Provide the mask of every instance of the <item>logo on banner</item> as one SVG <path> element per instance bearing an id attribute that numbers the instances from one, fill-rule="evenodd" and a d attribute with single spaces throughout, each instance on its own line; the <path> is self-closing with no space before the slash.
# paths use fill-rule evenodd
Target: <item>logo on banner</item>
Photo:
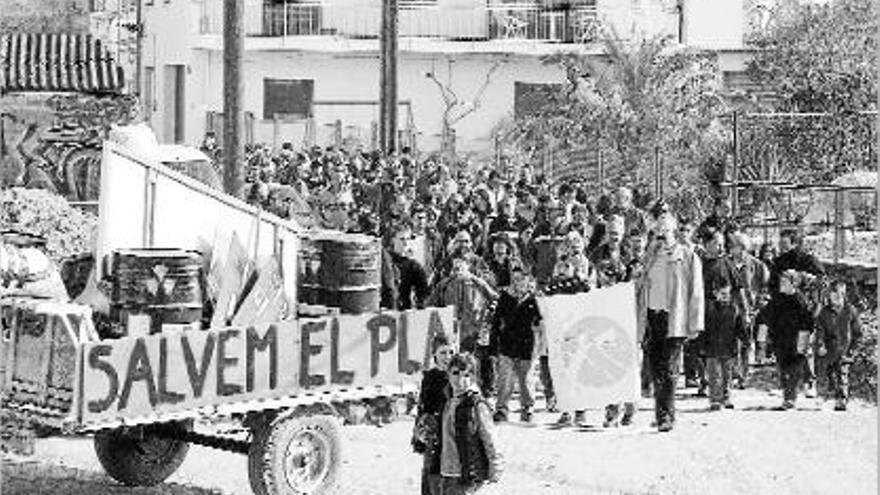
<path id="1" fill-rule="evenodd" d="M 577 382 L 586 387 L 606 387 L 616 383 L 625 377 L 631 370 L 631 357 L 635 350 L 626 331 L 613 319 L 600 316 L 592 316 L 576 320 L 562 336 L 562 359 L 566 368 L 576 367 L 574 375 Z"/>

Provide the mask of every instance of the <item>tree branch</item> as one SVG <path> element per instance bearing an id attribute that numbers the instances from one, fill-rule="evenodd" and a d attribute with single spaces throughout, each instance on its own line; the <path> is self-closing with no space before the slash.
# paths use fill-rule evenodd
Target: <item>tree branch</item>
<path id="1" fill-rule="evenodd" d="M 497 71 L 502 62 L 496 61 L 490 68 L 485 75 L 483 83 L 476 93 L 473 99 L 473 105 L 469 108 L 464 109 L 462 113 L 452 119 L 450 123 L 452 126 L 472 113 L 479 109 L 483 95 L 491 82 L 491 78 L 495 71 Z"/>

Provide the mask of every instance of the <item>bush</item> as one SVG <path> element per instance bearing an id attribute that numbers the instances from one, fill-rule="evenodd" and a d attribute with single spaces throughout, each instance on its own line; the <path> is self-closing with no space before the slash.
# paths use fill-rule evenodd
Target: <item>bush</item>
<path id="1" fill-rule="evenodd" d="M 94 251 L 97 229 L 97 217 L 72 208 L 63 197 L 44 190 L 16 188 L 0 191 L 0 230 L 16 230 L 42 236 L 47 239 L 47 254 L 56 264 L 66 257 Z"/>
<path id="2" fill-rule="evenodd" d="M 878 399 L 877 394 L 877 348 L 878 326 L 876 314 L 871 310 L 866 310 L 862 316 L 863 337 L 857 345 L 854 355 L 854 361 L 850 369 L 850 387 L 852 396 L 861 398 L 876 404 Z"/>

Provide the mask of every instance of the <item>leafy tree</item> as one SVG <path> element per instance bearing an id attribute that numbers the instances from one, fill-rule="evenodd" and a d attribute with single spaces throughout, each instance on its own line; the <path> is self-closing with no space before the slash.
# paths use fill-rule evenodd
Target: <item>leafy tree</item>
<path id="1" fill-rule="evenodd" d="M 666 197 L 678 207 L 696 213 L 702 202 L 697 186 L 705 185 L 711 171 L 717 169 L 725 154 L 724 129 L 717 116 L 727 110 L 720 94 L 720 84 L 714 55 L 674 46 L 665 37 L 653 37 L 631 44 L 624 41 L 613 31 L 606 31 L 603 36 L 604 55 L 600 57 L 568 53 L 546 57 L 545 63 L 559 65 L 565 69 L 567 81 L 540 114 L 521 120 L 512 135 L 521 145 L 539 147 L 548 140 L 561 147 L 592 147 L 601 151 L 611 186 L 631 185 L 650 190 L 653 186 L 655 153 L 663 161 Z"/>
<path id="2" fill-rule="evenodd" d="M 873 116 L 859 113 L 876 109 L 877 25 L 877 0 L 837 0 L 823 3 L 787 2 L 774 13 L 777 20 L 750 40 L 756 49 L 748 74 L 770 97 L 764 104 L 764 110 L 789 113 L 819 113 L 824 115 L 754 119 L 743 121 L 744 165 L 753 169 L 775 168 L 776 178 L 810 182 L 826 182 L 846 172 L 870 166 L 877 160 Z"/>

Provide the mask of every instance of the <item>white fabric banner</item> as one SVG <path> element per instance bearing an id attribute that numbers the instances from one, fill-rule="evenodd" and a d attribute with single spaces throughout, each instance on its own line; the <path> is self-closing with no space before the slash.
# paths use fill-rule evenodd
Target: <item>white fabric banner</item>
<path id="1" fill-rule="evenodd" d="M 559 408 L 563 410 L 592 409 L 623 401 L 636 401 L 640 394 L 640 354 L 637 339 L 637 327 L 634 283 L 623 283 L 607 288 L 593 290 L 587 293 L 538 298 L 538 303 L 547 334 L 549 365 Z"/>

